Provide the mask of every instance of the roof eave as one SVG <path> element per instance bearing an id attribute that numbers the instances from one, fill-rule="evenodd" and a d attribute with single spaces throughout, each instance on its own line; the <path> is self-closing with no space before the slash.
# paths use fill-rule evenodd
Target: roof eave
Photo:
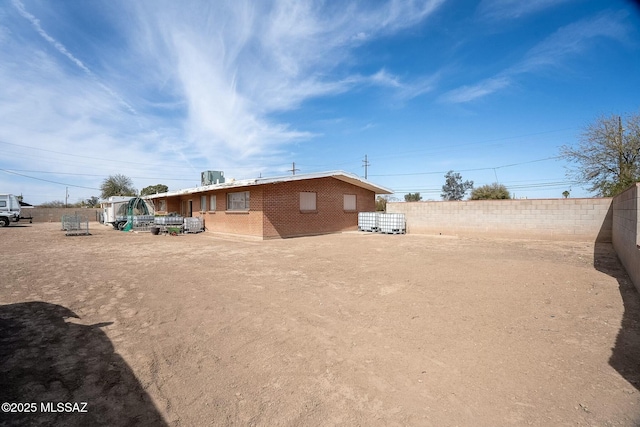
<path id="1" fill-rule="evenodd" d="M 277 177 L 267 178 L 260 178 L 244 180 L 236 180 L 223 183 L 184 189 L 171 192 L 161 193 L 145 196 L 146 199 L 153 199 L 178 196 L 223 189 L 229 189 L 260 185 L 273 184 L 285 182 L 332 177 L 351 184 L 374 192 L 377 194 L 393 194 L 392 190 L 372 183 L 357 176 L 343 171 L 329 171 L 331 172 L 312 173 Z"/>

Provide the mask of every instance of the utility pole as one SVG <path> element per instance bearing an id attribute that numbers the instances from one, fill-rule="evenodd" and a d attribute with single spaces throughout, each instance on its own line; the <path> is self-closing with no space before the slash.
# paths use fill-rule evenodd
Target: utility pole
<path id="1" fill-rule="evenodd" d="M 368 177 L 368 166 L 370 166 L 370 164 L 368 161 L 367 155 L 365 153 L 365 157 L 363 161 L 363 166 L 365 169 L 365 179 L 369 178 Z"/>
<path id="2" fill-rule="evenodd" d="M 65 208 L 67 208 L 68 202 L 68 187 L 66 187 L 65 196 Z"/>
<path id="3" fill-rule="evenodd" d="M 296 171 L 300 171 L 300 169 L 296 169 L 295 164 L 295 162 L 293 162 L 292 165 L 292 169 L 288 171 L 292 172 L 293 175 L 295 175 Z"/>

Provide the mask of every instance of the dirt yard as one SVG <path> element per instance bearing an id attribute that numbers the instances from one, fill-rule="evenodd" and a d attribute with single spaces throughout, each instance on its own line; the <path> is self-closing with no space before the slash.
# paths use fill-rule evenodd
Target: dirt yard
<path id="1" fill-rule="evenodd" d="M 434 236 L 351 233 L 283 240 L 261 241 L 205 233 L 172 237 L 120 232 L 91 222 L 91 236 L 66 237 L 56 222 L 0 228 L 3 252 L 0 264 L 0 400 L 32 404 L 30 413 L 0 412 L 0 425 L 106 425 L 195 426 L 218 425 L 279 426 L 523 426 L 640 426 L 640 300 L 608 244 L 504 240 Z M 71 406 L 52 412 L 61 403 L 87 403 L 84 412 Z"/>

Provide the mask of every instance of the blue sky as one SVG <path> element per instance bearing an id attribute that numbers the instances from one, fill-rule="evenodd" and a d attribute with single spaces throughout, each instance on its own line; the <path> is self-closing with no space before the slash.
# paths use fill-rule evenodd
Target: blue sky
<path id="1" fill-rule="evenodd" d="M 69 203 L 99 195 L 99 187 L 106 177 L 116 174 L 129 176 L 138 190 L 161 182 L 173 190 L 197 186 L 203 170 L 222 170 L 235 179 L 288 175 L 294 161 L 299 174 L 341 169 L 364 177 L 363 157 L 369 158 L 368 180 L 394 190 L 401 200 L 406 192 L 420 192 L 424 199 L 439 200 L 445 172 L 454 169 L 477 186 L 498 181 L 506 185 L 516 197 L 555 198 L 570 188 L 572 197 L 592 196 L 566 176 L 566 161 L 557 158 L 560 145 L 576 143 L 583 128 L 601 115 L 635 113 L 640 109 L 640 9 L 635 2 L 618 0 L 341 1 L 309 2 L 295 0 L 251 1 L 56 1 L 4 0 L 0 6 L 0 190 L 22 195 L 31 204 L 64 199 L 68 187 Z"/>

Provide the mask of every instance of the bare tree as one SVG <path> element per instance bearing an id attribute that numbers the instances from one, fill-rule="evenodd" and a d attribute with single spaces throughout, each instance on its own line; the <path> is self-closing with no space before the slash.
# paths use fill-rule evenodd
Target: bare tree
<path id="1" fill-rule="evenodd" d="M 620 193 L 633 183 L 640 181 L 640 114 L 630 114 L 623 118 L 615 115 L 599 118 L 585 128 L 577 145 L 565 145 L 561 147 L 561 156 L 576 166 L 568 172 L 569 176 L 581 182 L 591 184 L 589 191 L 595 192 L 600 196 L 610 197 Z"/>
<path id="2" fill-rule="evenodd" d="M 388 200 L 388 196 L 384 195 L 378 195 L 375 202 L 376 211 L 386 212 L 386 207 Z"/>

